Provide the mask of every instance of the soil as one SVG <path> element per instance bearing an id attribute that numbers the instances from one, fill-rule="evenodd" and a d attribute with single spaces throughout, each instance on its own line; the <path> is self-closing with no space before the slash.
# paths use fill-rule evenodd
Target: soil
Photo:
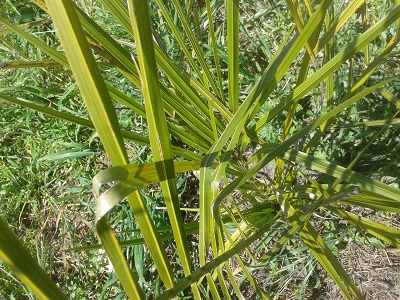
<path id="1" fill-rule="evenodd" d="M 338 257 L 339 261 L 345 269 L 361 292 L 367 300 L 400 300 L 400 249 L 391 248 L 383 249 L 379 249 L 370 245 L 359 244 L 352 242 L 346 248 L 342 250 Z M 338 287 L 328 275 L 321 271 L 319 276 L 323 277 L 323 284 L 319 292 L 307 299 L 328 300 L 337 300 L 344 299 L 341 292 Z"/>

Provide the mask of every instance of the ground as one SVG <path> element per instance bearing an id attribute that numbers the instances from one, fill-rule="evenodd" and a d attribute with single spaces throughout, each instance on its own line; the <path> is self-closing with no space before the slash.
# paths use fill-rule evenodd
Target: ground
<path id="1" fill-rule="evenodd" d="M 383 249 L 379 249 L 370 245 L 365 245 L 353 242 L 348 244 L 346 248 L 341 251 L 338 257 L 340 262 L 367 300 L 389 300 L 400 299 L 400 249 L 391 248 Z M 335 300 L 344 299 L 338 287 L 329 277 L 325 277 L 323 284 L 323 292 L 316 297 L 311 297 L 308 299 L 329 300 Z"/>

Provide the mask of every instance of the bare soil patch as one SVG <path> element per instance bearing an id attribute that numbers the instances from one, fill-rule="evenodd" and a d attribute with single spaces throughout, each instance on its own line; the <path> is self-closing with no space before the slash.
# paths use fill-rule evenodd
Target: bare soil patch
<path id="1" fill-rule="evenodd" d="M 347 245 L 347 247 L 340 252 L 338 259 L 364 296 L 368 300 L 389 300 L 400 299 L 400 252 L 393 248 L 383 249 L 379 249 L 370 245 L 359 244 L 352 242 Z M 335 300 L 344 299 L 338 287 L 329 276 L 321 271 L 321 276 L 323 279 L 322 292 L 315 296 L 308 299 L 329 300 Z"/>

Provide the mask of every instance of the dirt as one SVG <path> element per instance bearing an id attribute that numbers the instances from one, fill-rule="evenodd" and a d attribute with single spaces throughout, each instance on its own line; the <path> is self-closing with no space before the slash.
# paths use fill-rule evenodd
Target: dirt
<path id="1" fill-rule="evenodd" d="M 338 257 L 339 261 L 350 276 L 363 295 L 368 300 L 385 300 L 400 299 L 400 253 L 399 249 L 390 248 L 386 249 L 379 249 L 370 245 L 357 244 L 353 242 L 347 245 L 347 247 L 341 251 Z M 338 287 L 328 275 L 321 271 L 320 276 L 323 277 L 323 283 L 317 296 L 312 296 L 307 299 L 328 300 L 337 300 L 344 299 L 341 292 Z"/>

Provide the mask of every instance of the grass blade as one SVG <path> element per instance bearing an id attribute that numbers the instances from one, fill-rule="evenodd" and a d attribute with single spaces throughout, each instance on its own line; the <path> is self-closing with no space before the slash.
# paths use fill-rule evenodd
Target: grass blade
<path id="1" fill-rule="evenodd" d="M 102 218 L 105 214 L 126 197 L 135 191 L 147 186 L 148 184 L 161 181 L 159 171 L 161 163 L 157 162 L 155 163 L 143 164 L 127 165 L 110 168 L 102 171 L 95 176 L 93 180 L 93 190 L 98 200 L 98 204 L 96 210 L 96 220 Z M 174 162 L 174 167 L 176 172 L 185 172 L 199 169 L 200 165 L 199 161 L 190 162 L 182 161 Z M 100 189 L 103 184 L 116 181 L 120 182 L 100 196 Z"/>
<path id="2" fill-rule="evenodd" d="M 46 1 L 54 23 L 58 30 L 58 34 L 63 45 L 71 67 L 93 122 L 103 144 L 110 158 L 111 162 L 115 165 L 121 165 L 126 164 L 128 160 L 118 122 L 116 114 L 106 87 L 94 59 L 76 14 L 74 4 L 70 1 Z M 102 219 L 98 224 L 101 235 L 100 237 L 106 239 L 105 249 L 110 258 L 121 282 L 128 295 L 133 298 L 139 295 L 143 295 L 141 290 L 137 289 L 139 283 L 131 284 L 135 281 L 127 265 L 126 260 L 118 260 L 123 256 L 119 246 L 115 239 L 110 239 L 111 230 L 106 220 Z M 152 223 L 145 207 L 138 193 L 128 198 L 129 204 L 135 208 L 134 212 L 140 211 L 140 220 L 138 217 L 138 222 L 146 223 L 147 226 Z M 144 237 L 156 245 L 161 244 L 161 240 L 154 232 L 154 224 L 147 229 L 151 233 Z M 158 247 L 156 254 L 163 256 L 162 247 Z M 161 271 L 165 265 L 160 265 Z"/>
<path id="3" fill-rule="evenodd" d="M 186 275 L 191 274 L 191 266 L 189 248 L 179 207 L 178 191 L 176 185 L 172 151 L 166 119 L 162 104 L 154 49 L 152 37 L 152 30 L 148 3 L 144 1 L 135 1 L 129 0 L 128 5 L 129 13 L 135 38 L 142 84 L 142 91 L 145 104 L 147 120 L 149 130 L 150 142 L 154 159 L 157 164 L 156 167 L 167 208 L 168 215 L 172 226 L 180 259 L 182 264 L 183 269 Z M 170 281 L 164 282 L 167 288 L 173 287 L 173 280 L 171 276 Z M 163 270 L 158 270 L 160 275 Z"/>
<path id="4" fill-rule="evenodd" d="M 173 289 L 168 290 L 161 295 L 157 300 L 163 300 L 170 299 L 177 295 L 180 292 L 204 276 L 224 262 L 235 255 L 239 253 L 244 249 L 254 242 L 263 235 L 268 228 L 269 228 L 270 224 L 268 223 L 263 226 L 246 239 L 242 240 L 230 249 L 216 258 L 196 270 L 189 275 L 182 279 L 175 285 Z"/>
<path id="5" fill-rule="evenodd" d="M 389 244 L 397 248 L 400 248 L 400 230 L 395 229 L 391 227 L 375 222 L 369 220 L 345 211 L 341 208 L 337 206 L 330 208 L 333 212 L 347 220 L 362 233 L 367 232 L 372 235 Z"/>
<path id="6" fill-rule="evenodd" d="M 374 193 L 384 196 L 388 198 L 396 201 L 400 201 L 400 191 L 396 188 L 390 186 L 378 181 L 372 179 L 368 177 L 347 169 L 336 164 L 320 159 L 295 150 L 288 150 L 284 156 L 284 158 L 296 163 L 306 166 L 325 173 L 334 177 L 338 178 L 343 181 L 346 181 Z"/>
<path id="7" fill-rule="evenodd" d="M 333 58 L 296 88 L 291 96 L 278 104 L 261 120 L 257 122 L 256 129 L 257 132 L 263 128 L 265 124 L 267 124 L 275 117 L 286 107 L 292 103 L 297 101 L 318 85 L 323 80 L 353 55 L 362 49 L 367 44 L 370 42 L 386 29 L 389 25 L 396 21 L 400 16 L 400 6 L 398 6 L 388 14 L 388 15 L 373 26 L 366 32 L 359 37 Z M 258 106 L 254 108 L 257 110 Z"/>
<path id="8" fill-rule="evenodd" d="M 229 106 L 230 110 L 234 113 L 237 111 L 239 103 L 239 22 L 239 0 L 226 1 L 227 26 L 228 52 L 228 83 Z"/>
<path id="9" fill-rule="evenodd" d="M 107 250 L 107 254 L 111 262 L 123 262 L 127 260 L 121 250 L 116 237 L 112 230 L 107 218 L 102 218 L 96 222 L 96 227 L 97 231 L 102 241 L 102 247 Z M 132 273 L 127 263 L 123 263 L 115 267 L 116 271 L 123 285 L 126 292 L 130 299 L 145 299 L 146 297 L 138 281 L 131 276 L 125 275 Z"/>
<path id="10" fill-rule="evenodd" d="M 330 28 L 319 41 L 315 47 L 314 48 L 315 54 L 320 49 L 326 45 L 332 38 L 345 24 L 357 10 L 366 1 L 364 0 L 354 0 L 349 4 L 336 20 L 332 22 Z"/>
<path id="11" fill-rule="evenodd" d="M 189 25 L 189 21 L 181 5 L 178 0 L 172 0 L 173 3 L 182 25 L 184 31 L 187 36 L 194 51 L 205 75 L 209 84 L 211 85 L 212 89 L 219 99 L 222 99 L 221 95 L 219 95 L 220 92 L 210 71 L 207 61 L 205 59 L 204 53 L 199 44 L 199 41 L 193 33 Z M 208 85 L 207 88 L 208 90 Z"/>
<path id="12" fill-rule="evenodd" d="M 55 283 L 36 262 L 32 257 L 28 250 L 26 250 L 15 234 L 11 230 L 2 217 L 0 217 L 0 259 L 4 261 L 5 264 L 9 266 L 18 277 L 32 292 L 38 299 L 68 299 Z"/>

